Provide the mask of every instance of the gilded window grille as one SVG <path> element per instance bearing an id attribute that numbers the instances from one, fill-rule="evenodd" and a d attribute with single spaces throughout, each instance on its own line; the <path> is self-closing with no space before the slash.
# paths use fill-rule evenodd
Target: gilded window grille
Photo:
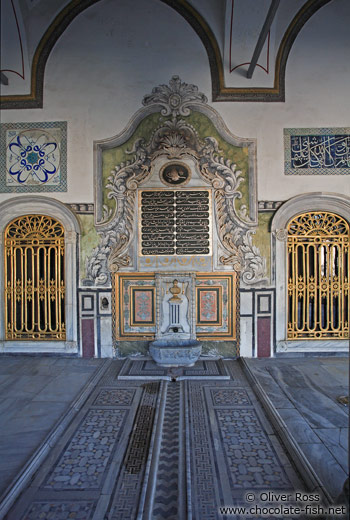
<path id="1" fill-rule="evenodd" d="M 5 231 L 5 312 L 6 340 L 66 340 L 65 321 L 65 275 L 64 264 L 65 258 L 64 229 L 60 222 L 50 217 L 41 215 L 27 215 L 16 218 L 9 223 Z"/>
<path id="2" fill-rule="evenodd" d="M 349 338 L 349 274 L 350 270 L 349 247 L 349 225 L 342 217 L 329 212 L 311 211 L 297 216 L 290 221 L 288 227 L 288 266 L 287 339 L 344 339 Z"/>

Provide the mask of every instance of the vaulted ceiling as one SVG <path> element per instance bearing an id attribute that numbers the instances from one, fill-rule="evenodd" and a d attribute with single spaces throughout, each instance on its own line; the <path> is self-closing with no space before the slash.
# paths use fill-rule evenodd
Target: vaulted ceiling
<path id="1" fill-rule="evenodd" d="M 285 74 L 288 56 L 295 39 L 308 21 L 319 9 L 332 0 L 258 0 L 175 0 L 158 0 L 181 15 L 197 34 L 206 50 L 211 79 L 213 101 L 285 101 Z M 2 42 L 1 79 L 2 87 L 1 108 L 38 108 L 43 106 L 43 89 L 46 64 L 52 50 L 67 28 L 83 11 L 97 3 L 102 10 L 105 0 L 16 0 L 2 0 Z M 24 77 L 26 67 L 30 78 L 27 92 L 16 92 L 15 77 Z M 118 9 L 118 0 L 114 0 L 116 9 Z M 133 9 L 137 4 L 137 0 L 133 0 Z"/>

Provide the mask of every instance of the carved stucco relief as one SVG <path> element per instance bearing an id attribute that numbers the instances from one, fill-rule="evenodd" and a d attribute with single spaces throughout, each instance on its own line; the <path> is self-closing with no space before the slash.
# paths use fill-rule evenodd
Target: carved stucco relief
<path id="1" fill-rule="evenodd" d="M 237 209 L 236 202 L 243 197 L 240 187 L 245 178 L 234 162 L 224 157 L 217 141 L 214 137 L 200 138 L 195 127 L 184 119 L 194 111 L 199 111 L 216 120 L 216 127 L 225 135 L 226 128 L 218 114 L 206 105 L 208 99 L 193 85 L 189 85 L 174 76 L 167 85 L 162 85 L 153 89 L 152 93 L 144 98 L 143 103 L 145 107 L 133 121 L 133 125 L 126 130 L 124 140 L 132 135 L 131 131 L 144 118 L 157 109 L 164 116 L 168 118 L 156 127 L 147 143 L 142 137 L 136 140 L 132 149 L 127 152 L 131 159 L 115 166 L 108 178 L 108 182 L 102 189 L 107 190 L 107 198 L 115 200 L 115 210 L 103 206 L 103 217 L 96 225 L 101 241 L 88 259 L 86 268 L 87 276 L 85 283 L 100 285 L 110 284 L 110 272 L 115 272 L 122 268 L 134 269 L 131 250 L 136 227 L 137 214 L 136 209 L 136 191 L 152 176 L 152 163 L 160 156 L 170 159 L 194 158 L 204 182 L 212 186 L 214 198 L 214 209 L 217 234 L 222 253 L 218 261 L 223 266 L 230 266 L 236 271 L 241 273 L 242 281 L 246 284 L 253 284 L 266 280 L 266 262 L 252 242 L 252 235 L 257 227 L 256 213 L 244 205 Z M 253 149 L 250 153 L 255 155 L 255 142 L 251 140 L 239 140 L 230 134 L 231 144 L 242 146 L 252 145 Z M 256 205 L 255 184 L 255 170 L 249 174 L 254 182 L 248 188 L 254 192 L 250 198 L 251 204 Z M 254 157 L 250 162 L 250 166 L 256 162 Z M 98 199 L 95 205 L 101 204 Z"/>

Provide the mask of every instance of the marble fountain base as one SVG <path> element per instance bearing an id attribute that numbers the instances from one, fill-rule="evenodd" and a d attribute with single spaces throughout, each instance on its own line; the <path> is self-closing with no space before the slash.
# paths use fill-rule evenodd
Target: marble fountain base
<path id="1" fill-rule="evenodd" d="M 201 342 L 193 339 L 184 339 L 180 340 L 170 339 L 159 339 L 150 343 L 149 348 L 149 353 L 158 366 L 167 367 L 178 367 L 185 366 L 189 367 L 193 366 L 200 356 L 202 348 Z"/>

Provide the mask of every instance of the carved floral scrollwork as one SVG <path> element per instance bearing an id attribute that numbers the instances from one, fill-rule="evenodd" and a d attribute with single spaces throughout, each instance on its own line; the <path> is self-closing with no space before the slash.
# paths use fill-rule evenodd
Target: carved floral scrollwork
<path id="1" fill-rule="evenodd" d="M 126 235 L 121 235 L 118 240 L 116 246 L 112 249 L 111 253 L 108 258 L 108 267 L 111 272 L 117 272 L 120 267 L 125 267 L 129 265 L 131 260 L 129 255 L 126 254 L 122 255 L 120 254 L 126 247 L 129 243 L 129 237 Z"/>
<path id="2" fill-rule="evenodd" d="M 198 87 L 192 84 L 188 84 L 180 80 L 179 76 L 174 75 L 169 82 L 169 86 L 164 84 L 153 88 L 152 93 L 144 97 L 143 102 L 144 106 L 152 104 L 157 104 L 162 107 L 161 114 L 165 116 L 172 115 L 175 119 L 178 115 L 187 116 L 190 114 L 190 110 L 189 106 L 195 102 L 203 103 L 207 103 L 207 99 L 206 96 L 198 91 Z"/>
<path id="3" fill-rule="evenodd" d="M 200 146 L 200 140 L 197 132 L 194 127 L 182 119 L 178 120 L 166 120 L 163 124 L 154 131 L 147 149 L 152 160 L 161 155 L 166 155 L 169 159 L 176 158 L 180 158 L 185 155 L 198 158 L 198 153 Z"/>
<path id="4" fill-rule="evenodd" d="M 131 259 L 127 252 L 128 247 L 132 238 L 135 208 L 136 190 L 139 184 L 150 175 L 150 161 L 147 156 L 144 145 L 144 140 L 140 139 L 135 142 L 133 149 L 127 153 L 133 154 L 133 160 L 116 166 L 109 177 L 106 187 L 109 191 L 108 198 L 114 198 L 116 203 L 114 214 L 108 213 L 107 220 L 103 221 L 98 232 L 101 237 L 101 244 L 94 249 L 86 264 L 87 281 L 100 285 L 107 285 L 110 281 L 110 272 L 116 272 L 119 268 L 131 265 Z"/>
<path id="5" fill-rule="evenodd" d="M 93 252 L 87 262 L 87 278 L 90 283 L 104 285 L 110 282 L 110 273 L 131 265 L 132 260 L 128 253 L 135 229 L 136 189 L 151 176 L 151 163 L 159 156 L 166 156 L 170 159 L 192 156 L 197 163 L 203 179 L 212 185 L 214 192 L 215 209 L 218 237 L 225 252 L 219 259 L 221 265 L 229 265 L 240 273 L 244 283 L 251 284 L 266 280 L 266 263 L 259 250 L 252 242 L 252 237 L 257 225 L 248 217 L 246 206 L 236 209 L 236 200 L 243 198 L 239 187 L 244 180 L 242 173 L 233 162 L 224 157 L 214 136 L 201 140 L 195 128 L 179 116 L 188 116 L 193 106 L 208 101 L 195 85 L 189 85 L 181 81 L 178 76 L 173 76 L 168 85 L 161 85 L 153 89 L 152 94 L 145 96 L 143 102 L 145 106 L 156 104 L 160 106 L 162 115 L 173 117 L 162 122 L 154 131 L 148 143 L 141 139 L 136 140 L 132 149 L 127 152 L 131 159 L 114 167 L 105 187 L 108 191 L 108 198 L 116 200 L 114 212 L 106 208 L 103 221 L 98 226 L 98 232 L 101 236 L 101 243 Z"/>
<path id="6" fill-rule="evenodd" d="M 284 242 L 286 242 L 288 238 L 288 233 L 287 229 L 282 228 L 284 229 L 279 229 L 275 231 L 275 236 L 277 240 Z"/>
<path id="7" fill-rule="evenodd" d="M 200 152 L 201 172 L 204 178 L 210 182 L 215 190 L 214 196 L 217 219 L 217 227 L 219 238 L 227 254 L 220 256 L 220 262 L 224 265 L 231 265 L 234 270 L 241 273 L 243 281 L 247 284 L 251 284 L 267 280 L 266 275 L 266 261 L 260 254 L 259 250 L 252 242 L 252 235 L 256 228 L 256 223 L 251 221 L 246 213 L 245 206 L 237 211 L 236 200 L 241 198 L 242 194 L 239 188 L 244 179 L 241 171 L 237 169 L 235 164 L 221 156 L 217 141 L 212 137 L 207 137 L 203 148 Z"/>

